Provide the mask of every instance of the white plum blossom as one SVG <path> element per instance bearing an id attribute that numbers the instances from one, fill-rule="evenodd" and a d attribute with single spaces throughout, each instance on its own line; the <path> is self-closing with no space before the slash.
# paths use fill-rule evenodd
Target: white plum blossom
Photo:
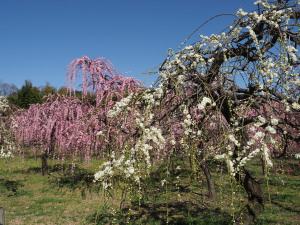
<path id="1" fill-rule="evenodd" d="M 196 134 L 198 135 L 196 136 L 201 136 L 202 135 L 202 131 L 200 130 L 198 130 Z"/>
<path id="2" fill-rule="evenodd" d="M 185 119 L 184 121 L 184 125 L 188 127 L 189 126 L 193 123 L 192 122 L 190 119 Z"/>
<path id="3" fill-rule="evenodd" d="M 254 140 L 258 140 L 264 137 L 265 135 L 266 134 L 260 131 L 258 131 L 258 133 L 257 131 L 253 137 Z"/>
<path id="4" fill-rule="evenodd" d="M 241 167 L 245 165 L 247 161 L 248 161 L 250 160 L 260 152 L 260 149 L 258 148 L 253 151 L 247 156 L 242 158 L 239 163 L 239 167 Z"/>
<path id="5" fill-rule="evenodd" d="M 263 157 L 266 162 L 266 166 L 271 167 L 273 167 L 273 164 L 271 160 L 270 159 L 269 154 L 269 150 L 266 144 L 264 143 L 263 142 L 262 147 Z"/>
<path id="6" fill-rule="evenodd" d="M 0 150 L 0 158 L 6 158 L 13 157 L 13 155 L 11 151 L 10 152 L 11 146 L 7 146 L 7 149 L 4 149 L 3 145 Z"/>
<path id="7" fill-rule="evenodd" d="M 1 143 L 0 148 L 0 158 L 6 158 L 13 157 L 14 144 L 10 137 L 10 134 L 5 125 L 2 121 L 2 113 L 3 113 L 7 112 L 10 108 L 7 98 L 1 95 L 0 96 L 0 139 Z M 13 127 L 16 128 L 15 124 Z"/>
<path id="8" fill-rule="evenodd" d="M 133 166 L 132 165 L 128 167 L 125 169 L 125 175 L 127 178 L 134 174 L 135 170 Z"/>
<path id="9" fill-rule="evenodd" d="M 214 58 L 210 58 L 208 61 L 208 63 L 212 63 L 214 60 Z"/>
<path id="10" fill-rule="evenodd" d="M 98 131 L 96 135 L 97 136 L 101 136 L 103 133 L 103 131 Z"/>
<path id="11" fill-rule="evenodd" d="M 203 97 L 203 98 L 200 104 L 197 105 L 197 108 L 200 110 L 206 109 L 205 108 L 207 104 L 211 104 L 212 102 L 212 100 L 211 99 L 207 97 Z"/>
<path id="12" fill-rule="evenodd" d="M 225 159 L 227 155 L 225 153 L 220 155 L 216 155 L 213 157 L 217 160 Z"/>
<path id="13" fill-rule="evenodd" d="M 110 175 L 110 176 L 114 174 L 113 169 L 113 167 L 110 162 L 107 162 L 102 165 L 102 166 L 104 169 L 97 172 L 94 176 L 94 180 L 97 181 L 102 179 L 102 178 L 107 176 Z"/>
<path id="14" fill-rule="evenodd" d="M 259 115 L 257 118 L 258 118 L 258 119 L 262 124 L 266 123 L 266 119 L 263 117 Z"/>
<path id="15" fill-rule="evenodd" d="M 234 145 L 238 146 L 239 148 L 240 144 L 233 134 L 230 134 L 228 137 L 229 140 L 233 143 L 234 143 Z"/>
<path id="16" fill-rule="evenodd" d="M 234 166 L 234 163 L 227 157 L 226 163 L 227 161 L 228 170 L 231 176 L 234 177 L 236 173 Z"/>
<path id="17" fill-rule="evenodd" d="M 8 109 L 10 108 L 8 104 L 8 102 L 7 98 L 1 95 L 0 96 L 0 112 L 4 112 Z"/>
<path id="18" fill-rule="evenodd" d="M 272 118 L 271 121 L 271 125 L 275 126 L 278 125 L 278 119 L 274 118 Z"/>
<path id="19" fill-rule="evenodd" d="M 296 103 L 298 102 L 293 102 L 292 104 L 292 108 L 296 110 L 300 110 L 300 104 Z"/>
<path id="20" fill-rule="evenodd" d="M 110 109 L 108 113 L 108 117 L 113 118 L 117 117 L 120 113 L 123 109 L 124 111 L 126 107 L 128 111 L 129 110 L 128 105 L 131 101 L 133 99 L 134 95 L 132 92 L 131 94 L 124 98 L 120 101 L 115 104 L 112 109 Z"/>
<path id="21" fill-rule="evenodd" d="M 266 131 L 272 134 L 275 134 L 276 132 L 276 131 L 273 127 L 269 126 L 268 125 L 265 129 Z"/>
<path id="22" fill-rule="evenodd" d="M 298 58 L 295 53 L 296 52 L 298 51 L 296 48 L 290 45 L 286 47 L 286 49 L 288 53 L 291 57 L 293 61 L 297 61 L 298 59 Z"/>
<path id="23" fill-rule="evenodd" d="M 93 176 L 95 181 L 107 182 L 107 180 L 111 178 L 114 174 L 118 173 L 122 173 L 127 179 L 132 178 L 135 182 L 139 182 L 138 172 L 135 168 L 135 163 L 136 165 L 138 159 L 144 161 L 147 166 L 148 170 L 151 166 L 150 154 L 149 151 L 153 149 L 154 145 L 159 148 L 159 147 L 163 147 L 166 141 L 162 134 L 162 130 L 154 126 L 150 126 L 145 118 L 141 118 L 136 118 L 136 121 L 139 125 L 143 132 L 140 137 L 133 146 L 128 149 L 129 150 L 124 149 L 124 151 L 128 153 L 128 157 L 133 160 L 125 160 L 125 156 L 123 153 L 119 159 L 115 158 L 114 153 L 111 160 L 102 164 L 99 171 Z M 135 158 L 136 155 L 140 155 L 140 159 Z M 150 143 L 151 142 L 154 144 L 150 145 Z"/>

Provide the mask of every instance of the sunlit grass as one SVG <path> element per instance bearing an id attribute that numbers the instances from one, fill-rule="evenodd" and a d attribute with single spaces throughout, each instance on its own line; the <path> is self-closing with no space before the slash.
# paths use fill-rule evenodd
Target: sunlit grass
<path id="1" fill-rule="evenodd" d="M 7 224 L 136 224 L 187 224 L 231 224 L 232 214 L 246 201 L 244 191 L 236 184 L 231 182 L 225 167 L 219 164 L 212 164 L 210 168 L 214 181 L 218 199 L 214 203 L 209 199 L 205 176 L 191 171 L 188 161 L 179 160 L 176 165 L 180 163 L 181 171 L 173 169 L 166 178 L 166 168 L 164 163 L 151 172 L 151 178 L 143 178 L 140 191 L 136 185 L 127 185 L 120 183 L 115 189 L 108 193 L 104 193 L 99 187 L 99 185 L 92 182 L 92 175 L 98 168 L 99 160 L 92 160 L 90 164 L 76 163 L 76 169 L 72 172 L 70 168 L 71 161 L 65 162 L 64 167 L 59 160 L 49 160 L 49 174 L 41 177 L 41 161 L 33 157 L 22 160 L 18 158 L 6 159 L 0 159 L 0 189 L 1 193 L 0 204 L 5 207 Z M 299 170 L 289 174 L 284 172 L 277 175 L 275 170 L 269 172 L 268 180 L 269 188 L 266 184 L 266 178 L 259 172 L 261 168 L 260 161 L 246 166 L 261 183 L 265 194 L 266 203 L 264 211 L 257 220 L 256 224 L 296 224 L 299 220 L 300 203 L 299 188 Z M 126 198 L 122 199 L 122 191 L 126 194 Z M 162 185 L 162 179 L 166 179 L 166 183 Z M 293 166 L 298 162 L 294 161 L 290 163 Z M 270 194 L 271 203 L 268 199 Z"/>

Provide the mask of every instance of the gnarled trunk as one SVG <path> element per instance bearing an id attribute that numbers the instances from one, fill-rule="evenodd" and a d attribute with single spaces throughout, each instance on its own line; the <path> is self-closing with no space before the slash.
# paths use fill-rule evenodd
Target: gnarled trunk
<path id="1" fill-rule="evenodd" d="M 236 212 L 234 217 L 235 221 L 234 224 L 241 225 L 241 224 L 245 225 L 252 224 L 257 218 L 260 215 L 264 208 L 263 201 L 263 194 L 261 190 L 260 185 L 250 174 L 244 167 L 240 174 L 237 174 L 235 177 L 238 182 L 243 186 L 245 190 L 248 195 L 248 202 L 240 211 Z"/>

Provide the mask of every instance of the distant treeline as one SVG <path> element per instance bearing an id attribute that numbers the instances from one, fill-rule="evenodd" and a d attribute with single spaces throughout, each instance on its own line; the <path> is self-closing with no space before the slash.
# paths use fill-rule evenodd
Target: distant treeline
<path id="1" fill-rule="evenodd" d="M 47 82 L 46 85 L 39 87 L 33 86 L 32 82 L 28 80 L 25 80 L 25 82 L 23 86 L 19 89 L 16 85 L 12 84 L 9 84 L 0 80 L 0 95 L 5 96 L 8 98 L 9 102 L 10 103 L 15 105 L 21 108 L 29 108 L 30 104 L 43 103 L 48 99 L 46 98 L 49 94 L 52 95 L 67 95 L 68 93 L 68 88 L 64 86 L 63 86 L 58 89 L 50 84 L 51 83 Z M 74 92 L 76 93 L 71 93 L 76 95 L 76 97 L 81 98 L 83 92 L 79 91 Z"/>

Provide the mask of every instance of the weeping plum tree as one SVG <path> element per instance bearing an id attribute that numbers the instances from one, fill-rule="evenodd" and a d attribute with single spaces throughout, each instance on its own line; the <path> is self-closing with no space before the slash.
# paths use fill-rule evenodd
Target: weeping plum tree
<path id="1" fill-rule="evenodd" d="M 260 156 L 263 160 L 262 170 L 266 171 L 273 166 L 273 158 L 287 151 L 299 151 L 300 109 L 299 98 L 300 84 L 298 51 L 300 42 L 298 21 L 300 14 L 297 2 L 284 2 L 257 1 L 258 10 L 248 13 L 241 9 L 237 10 L 235 22 L 221 33 L 208 36 L 200 35 L 200 40 L 175 53 L 170 50 L 169 55 L 159 70 L 160 78 L 152 87 L 124 98 L 107 113 L 109 117 L 119 119 L 133 113 L 136 118 L 132 126 L 136 128 L 132 130 L 122 148 L 115 148 L 109 161 L 102 164 L 99 171 L 95 175 L 95 180 L 102 182 L 104 188 L 112 187 L 115 175 L 122 176 L 129 182 L 139 183 L 142 177 L 146 175 L 157 158 L 172 158 L 181 153 L 190 157 L 193 162 L 204 171 L 211 158 L 226 162 L 228 174 L 243 188 L 247 198 L 246 205 L 236 212 L 233 220 L 235 224 L 252 224 L 264 208 L 263 192 L 259 184 L 247 168 L 247 163 Z M 212 189 L 213 182 L 207 171 L 207 180 Z M 141 105 L 136 111 L 135 105 Z"/>
<path id="2" fill-rule="evenodd" d="M 92 113 L 85 115 L 86 120 L 82 122 L 84 126 L 91 130 L 88 132 L 101 137 L 99 138 L 94 136 L 94 140 L 86 142 L 90 147 L 89 152 L 100 148 L 102 152 L 100 154 L 107 152 L 112 148 L 111 144 L 113 143 L 119 147 L 123 145 L 125 135 L 128 131 L 128 129 L 132 129 L 130 125 L 134 115 L 128 115 L 125 119 L 118 122 L 116 120 L 109 117 L 108 113 L 116 104 L 120 104 L 119 101 L 128 96 L 130 96 L 141 88 L 141 82 L 131 77 L 126 77 L 120 74 L 117 69 L 115 69 L 109 61 L 103 58 L 90 59 L 86 56 L 80 59 L 77 59 L 70 63 L 67 78 L 69 81 L 69 90 L 74 93 L 76 82 L 76 78 L 81 77 L 82 81 L 81 83 L 83 100 L 91 94 L 95 96 L 95 102 Z M 117 126 L 121 124 L 121 129 Z M 85 152 L 88 149 L 83 148 Z"/>
<path id="3" fill-rule="evenodd" d="M 74 60 L 70 63 L 67 78 L 69 82 L 69 96 L 63 95 L 49 95 L 44 104 L 34 104 L 30 105 L 29 109 L 23 109 L 16 112 L 16 116 L 13 125 L 19 127 L 14 131 L 15 138 L 19 143 L 20 148 L 26 146 L 42 152 L 42 173 L 45 174 L 47 167 L 47 158 L 51 155 L 64 159 L 70 156 L 74 158 L 77 156 L 83 157 L 88 162 L 92 154 L 102 156 L 109 150 L 111 141 L 118 138 L 117 143 L 122 144 L 122 133 L 118 134 L 118 131 L 114 125 L 115 121 L 108 118 L 107 113 L 115 104 L 115 103 L 139 89 L 139 82 L 132 78 L 123 76 L 113 67 L 109 61 L 103 58 L 90 59 L 85 56 L 83 58 Z M 82 89 L 82 99 L 76 98 L 76 91 L 81 87 Z M 95 96 L 95 104 L 91 104 L 87 99 L 90 95 Z M 80 87 L 76 87 L 76 79 L 81 76 L 82 82 Z M 126 127 L 130 116 L 124 122 L 123 126 Z M 101 132 L 105 132 L 106 136 L 101 136 Z"/>
<path id="4" fill-rule="evenodd" d="M 44 104 L 32 104 L 29 109 L 23 109 L 18 111 L 15 116 L 14 125 L 19 128 L 14 131 L 15 139 L 19 141 L 20 151 L 24 147 L 29 147 L 36 151 L 36 153 L 41 150 L 42 156 L 42 173 L 45 174 L 47 167 L 47 158 L 51 155 L 60 157 L 64 160 L 66 156 L 77 153 L 80 144 L 81 138 L 88 138 L 82 136 L 80 131 L 81 125 L 81 120 L 83 116 L 91 112 L 91 109 L 88 104 L 84 104 L 76 98 L 61 95 L 55 98 L 53 96 L 49 96 L 47 100 Z"/>

